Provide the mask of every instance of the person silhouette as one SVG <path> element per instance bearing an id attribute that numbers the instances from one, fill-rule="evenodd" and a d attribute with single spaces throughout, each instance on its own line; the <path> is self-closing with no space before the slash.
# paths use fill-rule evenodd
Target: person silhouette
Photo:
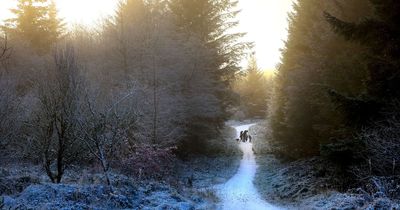
<path id="1" fill-rule="evenodd" d="M 243 134 L 243 141 L 246 142 L 247 142 L 248 138 L 248 130 L 245 130 Z"/>

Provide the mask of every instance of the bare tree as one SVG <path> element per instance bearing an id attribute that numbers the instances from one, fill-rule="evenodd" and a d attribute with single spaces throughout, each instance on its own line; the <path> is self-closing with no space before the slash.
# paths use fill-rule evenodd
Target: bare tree
<path id="1" fill-rule="evenodd" d="M 84 116 L 79 121 L 80 129 L 83 135 L 81 135 L 81 139 L 85 144 L 90 153 L 100 162 L 102 168 L 108 185 L 111 186 L 111 181 L 109 175 L 110 166 L 109 161 L 110 157 L 117 157 L 116 150 L 118 150 L 121 154 L 124 146 L 130 146 L 130 141 L 128 140 L 130 131 L 134 130 L 135 126 L 136 115 L 130 111 L 133 109 L 130 102 L 135 92 L 129 92 L 129 93 L 112 102 L 109 106 L 102 106 L 100 102 L 95 100 L 92 94 L 86 94 L 86 102 L 81 110 L 81 116 Z"/>
<path id="2" fill-rule="evenodd" d="M 5 33 L 2 38 L 1 36 L 0 39 L 0 63 L 2 63 L 8 59 L 10 58 L 12 52 L 12 48 L 8 45 L 8 37 Z"/>
<path id="3" fill-rule="evenodd" d="M 20 101 L 16 95 L 12 79 L 3 77 L 0 77 L 0 150 L 5 148 L 11 143 L 13 138 L 18 132 L 18 113 Z"/>
<path id="4" fill-rule="evenodd" d="M 393 118 L 385 121 L 377 123 L 371 127 L 362 131 L 359 137 L 364 146 L 363 150 L 358 150 L 358 155 L 363 159 L 362 164 L 357 165 L 353 170 L 355 176 L 361 179 L 372 176 L 379 176 L 398 175 L 399 171 L 398 163 L 400 162 L 400 158 L 398 155 L 400 151 L 400 141 L 399 143 L 400 134 L 399 130 L 400 124 L 397 113 L 392 113 Z"/>
<path id="5" fill-rule="evenodd" d="M 9 145 L 13 137 L 17 132 L 17 122 L 16 124 L 18 118 L 17 114 L 19 106 L 19 100 L 15 92 L 15 88 L 14 80 L 8 75 L 3 74 L 1 68 L 10 57 L 12 52 L 12 48 L 8 45 L 8 38 L 5 33 L 0 39 L 0 149 L 4 149 L 5 147 Z"/>
<path id="6" fill-rule="evenodd" d="M 48 72 L 47 76 L 40 85 L 38 94 L 39 108 L 35 114 L 32 126 L 35 140 L 38 146 L 38 152 L 42 160 L 43 166 L 48 176 L 53 183 L 60 183 L 63 175 L 68 166 L 76 160 L 81 148 L 77 140 L 77 120 L 79 97 L 79 87 L 78 68 L 73 49 L 67 46 L 65 49 L 59 50 L 54 54 L 55 66 Z"/>

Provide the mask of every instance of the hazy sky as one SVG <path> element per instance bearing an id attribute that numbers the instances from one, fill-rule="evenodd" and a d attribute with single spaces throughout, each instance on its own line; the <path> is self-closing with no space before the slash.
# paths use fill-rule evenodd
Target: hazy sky
<path id="1" fill-rule="evenodd" d="M 255 51 L 260 67 L 264 69 L 273 69 L 280 59 L 280 53 L 279 49 L 283 47 L 283 40 L 285 40 L 287 35 L 287 12 L 290 11 L 293 0 L 240 0 L 239 6 L 242 11 L 239 16 L 240 24 L 240 31 L 248 33 L 246 40 L 255 42 Z M 90 25 L 94 23 L 101 18 L 113 13 L 118 0 L 56 0 L 60 14 L 68 23 L 82 23 Z M 10 17 L 9 9 L 15 6 L 15 0 L 0 0 L 0 20 Z"/>
<path id="2" fill-rule="evenodd" d="M 292 8 L 292 4 L 293 0 L 239 0 L 239 6 L 242 10 L 239 16 L 240 26 L 240 30 L 248 33 L 246 37 L 247 40 L 255 42 L 255 51 L 259 66 L 264 69 L 273 69 L 280 60 L 280 53 L 279 49 L 284 46 L 284 41 L 287 37 L 287 29 L 288 25 L 287 18 L 287 14 Z"/>

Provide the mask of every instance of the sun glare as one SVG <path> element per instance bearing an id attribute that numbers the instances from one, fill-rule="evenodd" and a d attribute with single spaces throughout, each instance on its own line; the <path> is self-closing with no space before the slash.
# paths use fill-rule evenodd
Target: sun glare
<path id="1" fill-rule="evenodd" d="M 92 25 L 96 23 L 100 18 L 109 16 L 114 12 L 117 4 L 119 0 L 56 0 L 57 6 L 59 10 L 60 16 L 64 18 L 67 23 L 81 23 L 87 25 Z"/>
<path id="2" fill-rule="evenodd" d="M 239 7 L 242 11 L 239 15 L 240 26 L 239 30 L 243 32 L 247 32 L 246 40 L 254 42 L 257 61 L 260 68 L 264 70 L 273 73 L 275 66 L 280 62 L 280 49 L 284 47 L 284 42 L 287 37 L 287 26 L 288 28 L 287 14 L 292 8 L 293 0 L 239 0 Z"/>
<path id="3" fill-rule="evenodd" d="M 101 18 L 106 17 L 113 14 L 116 8 L 116 6 L 119 0 L 55 0 L 56 5 L 59 12 L 59 16 L 70 26 L 76 23 L 83 24 L 88 26 L 92 26 L 96 24 Z M 15 8 L 16 4 L 16 0 L 0 0 L 0 22 L 12 16 L 10 9 Z"/>

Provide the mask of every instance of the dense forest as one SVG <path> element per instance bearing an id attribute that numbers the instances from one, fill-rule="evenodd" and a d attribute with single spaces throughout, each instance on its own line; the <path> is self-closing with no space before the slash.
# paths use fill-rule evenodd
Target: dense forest
<path id="1" fill-rule="evenodd" d="M 240 41 L 241 33 L 226 33 L 238 23 L 234 19 L 237 12 L 234 8 L 237 3 L 226 0 L 216 1 L 185 1 L 181 0 L 165 1 L 149 1 L 137 0 L 121 1 L 115 15 L 104 20 L 100 27 L 92 30 L 79 26 L 67 29 L 62 19 L 58 18 L 56 7 L 53 1 L 33 0 L 19 0 L 17 8 L 12 10 L 16 18 L 9 19 L 2 28 L 1 85 L 1 144 L 2 156 L 14 156 L 39 162 L 43 165 L 50 179 L 57 183 L 61 181 L 64 172 L 70 164 L 92 159 L 99 161 L 106 173 L 111 162 L 135 162 L 135 154 L 143 148 L 151 148 L 157 153 L 167 150 L 174 154 L 205 153 L 212 144 L 212 140 L 216 141 L 234 103 L 235 95 L 231 87 L 240 70 L 239 64 L 252 44 Z M 212 150 L 223 150 L 214 146 Z M 53 164 L 57 165 L 56 170 L 52 169 Z"/>
<path id="2" fill-rule="evenodd" d="M 400 5 L 398 1 L 384 0 L 319 1 L 315 0 L 303 0 L 295 3 L 294 10 L 289 16 L 289 36 L 285 47 L 282 51 L 282 60 L 274 81 L 274 87 L 268 115 L 269 125 L 272 135 L 273 152 L 282 158 L 294 160 L 320 156 L 329 161 L 326 167 L 335 166 L 337 175 L 343 179 L 339 182 L 342 190 L 367 184 L 373 177 L 382 177 L 383 183 L 397 183 L 399 156 L 399 101 L 399 29 L 398 21 Z"/>
<path id="3" fill-rule="evenodd" d="M 323 177 L 323 183 L 316 194 L 332 190 L 345 193 L 373 195 L 369 202 L 374 202 L 377 190 L 390 200 L 400 200 L 400 141 L 400 22 L 400 2 L 392 0 L 298 0 L 293 2 L 293 9 L 288 15 L 288 34 L 277 69 L 272 74 L 262 70 L 253 51 L 254 43 L 244 41 L 245 33 L 237 32 L 238 0 L 121 0 L 113 15 L 102 19 L 96 27 L 69 25 L 59 16 L 55 0 L 17 0 L 17 5 L 11 11 L 14 16 L 0 25 L 0 209 L 7 201 L 1 195 L 21 193 L 31 184 L 41 183 L 52 189 L 62 183 L 80 183 L 85 174 L 80 168 L 90 168 L 101 173 L 101 183 L 110 190 L 106 196 L 126 195 L 139 199 L 133 187 L 140 186 L 137 181 L 147 180 L 141 189 L 146 196 L 159 185 L 147 182 L 169 183 L 159 189 L 172 189 L 169 195 L 179 202 L 186 199 L 175 194 L 201 195 L 202 199 L 219 200 L 206 191 L 196 192 L 193 188 L 201 185 L 199 177 L 210 180 L 211 167 L 216 171 L 229 169 L 232 174 L 237 168 L 239 147 L 245 156 L 251 156 L 251 184 L 256 171 L 255 154 L 260 155 L 258 162 L 269 170 L 290 167 L 275 173 L 313 174 L 313 180 Z M 5 177 L 13 176 L 15 164 L 19 167 L 38 167 L 51 185 L 29 179 L 27 186 L 22 187 Z M 297 180 L 289 179 L 277 184 L 270 181 L 273 172 L 264 173 L 263 167 L 254 182 L 272 184 L 277 188 L 288 185 L 283 192 L 271 191 L 278 197 L 295 189 Z M 254 137 L 254 148 L 237 137 L 240 126 Z M 125 205 L 118 196 L 119 209 L 143 209 L 144 205 L 132 200 Z M 302 188 L 286 197 L 300 197 L 309 190 Z M 89 184 L 98 184 L 93 174 Z M 231 156 L 220 161 L 215 157 Z M 15 191 L 8 189 L 9 185 L 19 189 Z M 193 155 L 202 156 L 201 163 Z M 197 198 L 189 198 L 194 203 L 201 199 Z M 203 207 L 198 209 L 216 209 L 216 207 Z M 161 209 L 192 209 L 182 207 Z M 71 181 L 74 173 L 79 177 Z M 258 126 L 255 132 L 251 126 Z M 77 194 L 74 199 L 82 199 Z M 247 59 L 247 66 L 242 64 Z"/>

